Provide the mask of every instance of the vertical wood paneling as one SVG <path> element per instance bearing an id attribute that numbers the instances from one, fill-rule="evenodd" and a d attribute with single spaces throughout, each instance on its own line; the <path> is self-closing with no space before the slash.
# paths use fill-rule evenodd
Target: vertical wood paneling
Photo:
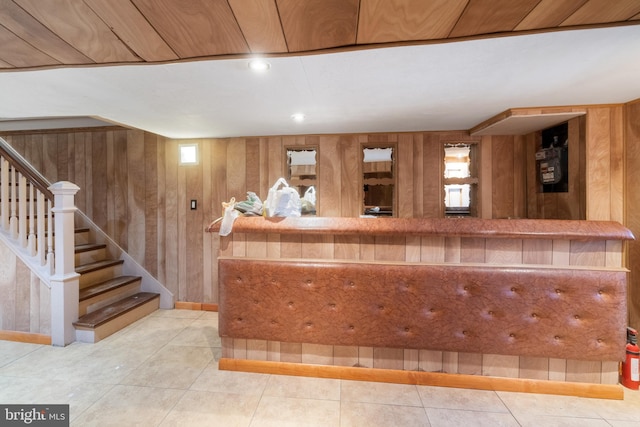
<path id="1" fill-rule="evenodd" d="M 403 167 L 397 167 L 396 172 L 397 176 L 396 180 L 397 184 L 396 192 L 398 193 L 397 202 L 396 217 L 409 218 L 413 217 L 414 189 L 413 185 L 414 175 L 414 166 L 413 157 L 414 153 L 413 146 L 413 134 L 401 134 L 399 137 L 397 159 L 396 165 L 403 165 Z"/>
<path id="2" fill-rule="evenodd" d="M 178 259 L 180 254 L 178 248 L 178 205 L 177 201 L 178 197 L 178 143 L 172 139 L 165 142 L 165 189 L 165 219 L 164 223 L 165 229 L 165 274 L 166 280 L 164 283 L 169 290 L 174 293 L 176 300 L 181 301 L 185 300 L 186 295 L 179 293 Z"/>
<path id="3" fill-rule="evenodd" d="M 340 149 L 340 138 L 336 136 L 321 136 L 319 144 L 318 167 L 322 172 L 318 179 L 319 190 L 317 194 L 318 206 L 318 216 L 340 217 L 342 206 L 342 198 L 340 192 L 342 185 L 342 170 L 339 159 Z"/>
<path id="4" fill-rule="evenodd" d="M 611 210 L 609 219 L 613 221 L 624 222 L 624 129 L 623 116 L 624 112 L 622 106 L 616 106 L 610 108 L 610 165 L 609 163 L 610 174 Z"/>
<path id="5" fill-rule="evenodd" d="M 69 160 L 74 166 L 74 174 L 70 178 L 71 182 L 75 183 L 80 189 L 76 194 L 75 199 L 75 204 L 77 208 L 86 213 L 86 201 L 87 197 L 86 178 L 86 170 L 85 166 L 88 159 L 85 154 L 85 140 L 90 137 L 90 133 L 84 132 L 79 132 L 71 135 L 73 137 L 74 153 L 74 157 Z"/>
<path id="6" fill-rule="evenodd" d="M 413 194 L 414 198 L 413 203 L 413 217 L 424 217 L 424 192 L 421 185 L 424 178 L 424 146 L 423 133 L 413 134 L 413 180 L 411 184 L 413 189 Z"/>
<path id="7" fill-rule="evenodd" d="M 479 204 L 479 217 L 484 218 L 493 218 L 492 205 L 493 207 L 492 197 L 493 191 L 492 166 L 493 168 L 491 136 L 483 136 L 478 149 L 480 159 L 479 176 L 479 181 L 480 181 L 478 198 Z"/>
<path id="8" fill-rule="evenodd" d="M 361 156 L 360 147 L 357 140 L 357 136 L 350 135 L 341 136 L 338 145 L 339 153 L 337 157 L 340 162 L 340 216 L 345 217 L 354 217 L 360 215 L 362 193 L 360 185 L 361 181 L 359 176 L 360 170 L 360 162 Z M 321 146 L 319 150 L 324 151 L 324 146 Z M 320 187 L 320 191 L 324 191 L 324 187 Z M 321 173 L 323 176 L 325 172 L 323 169 Z M 336 182 L 331 185 L 337 185 Z"/>
<path id="9" fill-rule="evenodd" d="M 126 248 L 128 253 L 141 265 L 145 265 L 146 237 L 146 217 L 145 204 L 146 200 L 145 187 L 146 167 L 145 156 L 145 134 L 141 131 L 129 131 L 130 133 L 126 139 L 126 174 L 128 182 L 125 185 L 127 196 L 126 234 L 127 240 Z"/>
<path id="10" fill-rule="evenodd" d="M 492 218 L 506 218 L 514 216 L 515 211 L 514 192 L 515 187 L 514 182 L 515 171 L 514 168 L 514 144 L 513 137 L 497 136 L 491 137 L 492 193 Z"/>
<path id="11" fill-rule="evenodd" d="M 16 297 L 16 290 L 17 282 L 16 277 L 17 261 L 17 257 L 3 241 L 0 241 L 0 258 L 3 262 L 0 265 L 0 306 L 3 308 L 0 311 L 0 330 L 13 330 L 15 326 L 15 313 L 17 304 Z"/>
<path id="12" fill-rule="evenodd" d="M 107 219 L 112 226 L 112 235 L 119 244 L 126 250 L 128 250 L 128 226 L 127 217 L 129 206 L 128 187 L 129 185 L 127 152 L 128 144 L 128 131 L 116 131 L 112 133 L 113 137 L 113 170 L 112 179 L 113 187 L 108 190 L 112 193 L 113 199 L 108 201 L 108 204 L 114 206 L 114 216 Z"/>
<path id="13" fill-rule="evenodd" d="M 91 194 L 87 193 L 91 198 L 91 204 L 93 213 L 92 218 L 93 222 L 115 239 L 117 237 L 113 233 L 113 219 L 115 216 L 115 205 L 112 198 L 108 203 L 108 198 L 113 187 L 113 136 L 111 132 L 108 133 L 102 132 L 92 134 L 92 140 L 91 149 L 85 151 L 92 154 L 91 162 L 92 164 Z M 109 217 L 112 221 L 108 222 Z"/>
<path id="14" fill-rule="evenodd" d="M 156 153 L 157 189 L 156 187 L 157 201 L 157 225 L 156 229 L 157 249 L 157 259 L 155 263 L 157 274 L 156 278 L 162 283 L 166 283 L 166 258 L 165 243 L 167 238 L 166 233 L 167 212 L 166 199 L 167 195 L 166 190 L 166 180 L 167 176 L 166 171 L 165 155 L 166 139 L 158 137 L 157 142 Z"/>
<path id="15" fill-rule="evenodd" d="M 62 134 L 58 134 L 57 137 L 57 145 L 56 143 L 57 151 L 55 154 L 57 161 L 57 180 L 62 181 L 69 180 L 68 165 L 69 165 L 68 146 L 68 141 L 71 134 L 66 133 Z"/>
<path id="16" fill-rule="evenodd" d="M 610 131 L 611 125 L 610 112 L 609 108 L 589 108 L 586 126 L 587 143 L 586 154 L 587 216 L 587 220 L 611 220 L 611 173 L 610 169 L 611 139 Z"/>
<path id="17" fill-rule="evenodd" d="M 426 133 L 423 139 L 423 178 L 422 182 L 423 202 L 422 212 L 424 217 L 442 217 L 444 210 L 444 189 L 442 184 L 443 174 L 443 147 L 438 136 L 431 133 Z"/>
<path id="18" fill-rule="evenodd" d="M 640 191 L 637 191 L 637 186 L 640 181 L 640 99 L 627 105 L 625 109 L 625 162 L 625 192 L 624 196 L 625 204 L 625 225 L 636 235 L 636 240 L 627 243 L 628 253 L 627 265 L 630 270 L 629 279 L 629 309 L 630 313 L 629 324 L 636 329 L 640 329 L 640 215 L 636 215 L 640 210 Z"/>
<path id="19" fill-rule="evenodd" d="M 204 215 L 203 194 L 203 174 L 202 176 L 203 165 L 201 161 L 196 165 L 185 168 L 185 188 L 184 193 L 186 196 L 185 206 L 187 223 L 186 223 L 184 240 L 185 242 L 185 253 L 181 252 L 186 259 L 186 282 L 187 286 L 186 301 L 203 301 L 204 292 L 203 287 L 203 241 L 202 237 L 203 229 L 203 225 L 205 221 Z M 196 200 L 196 209 L 192 210 L 190 206 L 190 200 Z M 197 141 L 199 148 L 199 152 L 201 152 L 202 141 Z"/>
<path id="20" fill-rule="evenodd" d="M 144 202 L 144 226 L 145 230 L 143 262 L 141 264 L 156 278 L 158 274 L 158 268 L 156 260 L 158 259 L 158 216 L 159 212 L 158 207 L 158 148 L 161 137 L 145 132 L 143 136 L 144 140 L 144 167 L 145 173 L 142 178 L 143 182 Z"/>

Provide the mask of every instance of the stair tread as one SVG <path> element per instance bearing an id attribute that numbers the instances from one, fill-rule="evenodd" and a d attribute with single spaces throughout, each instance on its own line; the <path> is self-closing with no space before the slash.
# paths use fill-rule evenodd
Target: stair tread
<path id="1" fill-rule="evenodd" d="M 93 250 L 102 249 L 106 248 L 106 244 L 85 243 L 87 244 L 79 244 L 75 245 L 75 254 L 79 253 L 88 252 Z"/>
<path id="2" fill-rule="evenodd" d="M 98 270 L 104 268 L 121 264 L 125 263 L 123 260 L 107 259 L 108 260 L 103 260 L 80 265 L 76 266 L 75 269 L 76 273 L 80 274 L 84 274 Z"/>
<path id="3" fill-rule="evenodd" d="M 160 297 L 161 294 L 145 292 L 141 292 L 113 303 L 95 311 L 80 317 L 77 321 L 73 323 L 75 327 L 95 328 L 154 299 Z"/>
<path id="4" fill-rule="evenodd" d="M 141 279 L 141 276 L 130 276 L 124 275 L 111 279 L 80 289 L 79 294 L 79 301 L 83 301 L 127 285 L 132 283 Z"/>

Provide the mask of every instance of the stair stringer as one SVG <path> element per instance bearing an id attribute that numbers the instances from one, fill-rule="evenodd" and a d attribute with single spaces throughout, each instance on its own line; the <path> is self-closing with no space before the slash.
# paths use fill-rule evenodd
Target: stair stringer
<path id="1" fill-rule="evenodd" d="M 175 302 L 173 293 L 154 277 L 99 227 L 81 211 L 77 209 L 75 224 L 76 228 L 84 227 L 90 229 L 96 243 L 107 244 L 107 251 L 115 258 L 124 261 L 122 268 L 123 275 L 141 276 L 141 291 L 160 294 L 160 309 L 173 309 Z"/>

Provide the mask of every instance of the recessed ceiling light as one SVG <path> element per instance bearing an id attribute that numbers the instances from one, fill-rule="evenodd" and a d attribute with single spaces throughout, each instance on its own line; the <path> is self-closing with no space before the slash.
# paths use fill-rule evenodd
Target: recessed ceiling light
<path id="1" fill-rule="evenodd" d="M 266 71 L 270 69 L 270 63 L 262 59 L 254 59 L 250 61 L 249 60 L 248 67 L 252 70 L 258 72 L 262 72 Z"/>
<path id="2" fill-rule="evenodd" d="M 305 114 L 301 113 L 296 113 L 291 116 L 292 120 L 297 121 L 295 122 L 300 122 L 304 121 L 306 117 Z"/>

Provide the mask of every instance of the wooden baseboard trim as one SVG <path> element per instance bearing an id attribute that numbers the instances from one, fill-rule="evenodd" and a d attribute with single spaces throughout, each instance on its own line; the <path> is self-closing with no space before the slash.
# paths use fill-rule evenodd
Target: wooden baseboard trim
<path id="1" fill-rule="evenodd" d="M 192 302 L 176 301 L 175 304 L 175 309 L 181 309 L 201 311 L 213 311 L 218 312 L 218 304 L 208 303 L 200 303 Z"/>
<path id="2" fill-rule="evenodd" d="M 624 399 L 624 391 L 621 385 L 565 382 L 511 378 L 429 372 L 379 369 L 370 368 L 304 364 L 280 362 L 222 358 L 219 361 L 219 369 L 222 370 L 323 378 L 379 382 L 416 385 L 424 385 L 459 388 L 486 390 L 560 395 L 619 400 Z"/>
<path id="3" fill-rule="evenodd" d="M 0 340 L 28 343 L 36 344 L 51 345 L 51 336 L 42 334 L 32 333 L 13 331 L 0 331 Z"/>

